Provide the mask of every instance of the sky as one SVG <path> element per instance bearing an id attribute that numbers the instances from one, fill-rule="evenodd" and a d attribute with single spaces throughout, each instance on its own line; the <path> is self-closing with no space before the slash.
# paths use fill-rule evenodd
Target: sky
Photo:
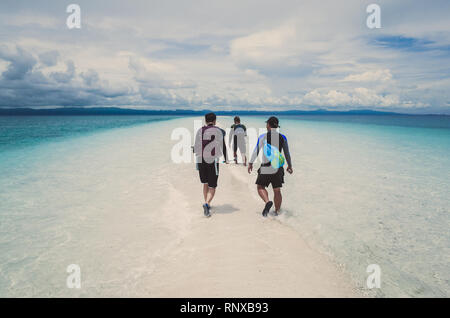
<path id="1" fill-rule="evenodd" d="M 121 107 L 141 109 L 286 110 L 310 110 L 321 109 L 336 110 L 367 109 L 408 113 L 450 113 L 450 0 L 418 1 L 365 1 L 357 0 L 337 1 L 245 0 L 135 1 L 103 0 L 39 1 L 1 0 L 0 8 L 0 107 Z M 373 2 L 381 7 L 381 28 L 368 29 L 366 8 Z M 69 14 L 66 9 L 73 2 L 81 7 L 81 28 L 68 29 L 66 22 Z"/>

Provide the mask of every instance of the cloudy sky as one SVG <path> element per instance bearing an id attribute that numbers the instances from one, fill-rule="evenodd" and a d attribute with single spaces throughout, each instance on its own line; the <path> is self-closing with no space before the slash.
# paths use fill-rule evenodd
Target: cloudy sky
<path id="1" fill-rule="evenodd" d="M 368 109 L 418 113 L 450 113 L 450 0 L 417 1 L 367 1 L 355 0 L 341 1 L 257 0 L 123 1 L 1 0 L 0 8 L 0 107 L 109 106 L 156 109 L 309 109 L 345 110 L 350 109 Z M 71 2 L 81 6 L 81 29 L 68 29 L 66 8 Z M 368 29 L 366 7 L 375 2 L 381 7 L 381 29 Z"/>

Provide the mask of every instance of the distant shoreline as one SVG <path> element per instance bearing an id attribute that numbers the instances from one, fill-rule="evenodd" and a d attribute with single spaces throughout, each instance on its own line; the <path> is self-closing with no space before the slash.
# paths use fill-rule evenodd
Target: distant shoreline
<path id="1" fill-rule="evenodd" d="M 212 110 L 188 110 L 184 109 L 168 110 L 146 110 L 112 107 L 96 107 L 92 108 L 78 107 L 71 107 L 69 108 L 35 109 L 31 108 L 8 108 L 0 109 L 0 116 L 40 116 L 44 115 L 49 116 L 53 115 L 60 116 L 74 116 L 109 115 L 154 115 L 177 116 L 200 116 Z M 330 110 L 317 109 L 310 111 L 297 110 L 275 111 L 248 111 L 244 110 L 228 111 L 213 111 L 218 115 L 239 115 L 243 116 L 248 115 L 254 116 L 263 115 L 293 116 L 300 115 L 347 115 L 392 116 L 450 116 L 446 114 L 414 114 L 390 112 L 385 112 L 369 110 L 328 111 Z"/>

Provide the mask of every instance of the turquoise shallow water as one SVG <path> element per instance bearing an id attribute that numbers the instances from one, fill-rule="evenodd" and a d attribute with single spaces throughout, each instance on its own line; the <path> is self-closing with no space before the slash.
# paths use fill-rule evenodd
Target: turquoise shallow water
<path id="1" fill-rule="evenodd" d="M 166 117 L 140 116 L 108 116 L 50 117 L 0 117 L 0 296 L 62 296 L 131 295 L 141 274 L 150 268 L 164 246 L 156 246 L 152 238 L 158 237 L 168 244 L 174 241 L 182 226 L 171 219 L 155 217 L 154 210 L 159 212 L 169 198 L 160 190 L 170 186 L 166 176 L 173 168 L 170 159 L 170 131 L 178 121 L 165 121 Z M 378 264 L 382 271 L 382 288 L 372 292 L 381 297 L 411 296 L 416 297 L 450 296 L 450 144 L 450 118 L 443 116 L 300 116 L 280 118 L 281 132 L 287 135 L 294 163 L 294 174 L 286 177 L 286 183 L 283 189 L 285 214 L 279 220 L 295 229 L 309 242 L 327 253 L 351 273 L 356 283 L 364 288 L 368 264 Z M 76 294 L 64 287 L 66 265 L 79 262 L 84 270 L 85 288 Z M 264 128 L 264 117 L 241 117 L 247 127 Z"/>
<path id="2" fill-rule="evenodd" d="M 320 247 L 351 273 L 357 283 L 365 289 L 366 269 L 369 264 L 378 264 L 382 272 L 382 289 L 371 290 L 375 295 L 393 297 L 401 296 L 422 297 L 450 296 L 450 139 L 449 118 L 428 116 L 386 117 L 357 116 L 341 117 L 280 117 L 281 130 L 288 138 L 294 164 L 295 175 L 286 177 L 284 205 L 286 212 L 282 219 L 285 224 L 293 227 L 313 244 Z M 247 118 L 245 122 L 256 126 L 263 119 Z"/>
<path id="3" fill-rule="evenodd" d="M 166 120 L 175 117 L 159 116 L 0 116 L 0 152 L 7 150 L 25 146 L 33 145 L 38 143 L 62 139 L 66 137 L 71 137 L 107 129 L 125 127 L 140 124 L 150 123 L 156 121 Z"/>
<path id="4" fill-rule="evenodd" d="M 449 296 L 450 260 L 450 210 L 450 131 L 446 129 L 388 126 L 370 126 L 354 125 L 330 124 L 318 133 L 314 124 L 294 128 L 294 134 L 306 136 L 293 144 L 298 144 L 300 168 L 305 179 L 294 187 L 301 193 L 310 193 L 310 197 L 304 199 L 312 205 L 305 203 L 306 217 L 317 226 L 322 225 L 317 231 L 339 260 L 348 266 L 353 273 L 363 273 L 368 264 L 379 264 L 383 272 L 384 287 L 376 292 L 383 296 Z M 323 207 L 322 213 L 314 212 L 316 204 Z M 294 212 L 301 219 L 302 210 Z M 310 156 L 302 156 L 302 150 Z M 306 225 L 300 222 L 302 229 Z M 312 186 L 314 190 L 308 191 Z"/>
<path id="5" fill-rule="evenodd" d="M 165 171 L 170 158 L 161 141 L 170 139 L 161 133 L 167 121 L 157 117 L 133 117 L 100 117 L 66 118 L 51 117 L 1 118 L 11 126 L 10 136 L 19 134 L 24 142 L 17 143 L 14 139 L 0 151 L 0 244 L 0 297 L 47 296 L 139 296 L 139 291 L 135 287 L 140 277 L 152 271 L 155 258 L 161 250 L 177 240 L 179 230 L 160 212 L 157 218 L 153 212 L 156 201 L 161 206 L 165 205 L 167 193 L 161 193 L 167 186 Z M 78 264 L 82 270 L 83 289 L 79 290 L 68 289 L 65 284 L 67 276 L 66 269 L 69 264 Z"/>

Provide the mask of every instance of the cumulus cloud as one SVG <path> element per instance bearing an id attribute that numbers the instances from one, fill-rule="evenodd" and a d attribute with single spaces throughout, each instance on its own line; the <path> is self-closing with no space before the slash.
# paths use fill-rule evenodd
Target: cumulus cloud
<path id="1" fill-rule="evenodd" d="M 77 106 L 106 105 L 111 104 L 111 98 L 120 98 L 125 97 L 122 102 L 129 101 L 130 96 L 130 92 L 127 88 L 110 86 L 107 80 L 101 81 L 98 75 L 94 70 L 90 70 L 83 72 L 78 76 L 74 62 L 70 60 L 65 61 L 66 71 L 49 72 L 45 66 L 53 66 L 57 65 L 53 63 L 43 63 L 44 67 L 38 67 L 37 60 L 32 53 L 27 51 L 20 47 L 13 49 L 5 46 L 0 48 L 0 58 L 10 62 L 9 66 L 2 74 L 0 78 L 0 107 L 48 106 Z M 59 56 L 59 51 L 51 55 L 54 56 Z"/>
<path id="2" fill-rule="evenodd" d="M 190 88 L 194 88 L 195 84 L 191 81 L 183 80 L 179 78 L 175 79 L 170 79 L 172 74 L 178 72 L 174 66 L 167 63 L 157 62 L 140 59 L 132 55 L 129 60 L 129 68 L 134 74 L 134 79 L 139 83 L 141 87 L 171 89 Z"/>
<path id="3" fill-rule="evenodd" d="M 348 82 L 386 82 L 392 79 L 392 75 L 389 69 L 385 69 L 383 70 L 367 71 L 367 72 L 356 74 L 351 74 L 347 76 L 343 79 L 343 81 Z"/>
<path id="4" fill-rule="evenodd" d="M 378 94 L 374 91 L 363 87 L 358 87 L 348 91 L 329 90 L 325 92 L 321 92 L 318 90 L 314 90 L 304 95 L 303 103 L 311 105 L 338 106 L 351 106 L 355 108 L 361 107 L 365 108 L 369 105 L 378 107 L 379 108 L 388 108 L 391 106 L 405 106 L 399 99 L 399 97 L 393 94 L 381 95 L 383 94 Z"/>
<path id="5" fill-rule="evenodd" d="M 28 72 L 30 72 L 37 62 L 35 58 L 28 52 L 23 49 L 19 46 L 16 47 L 15 50 L 10 49 L 4 45 L 0 47 L 0 58 L 10 63 L 6 71 L 2 73 L 3 78 L 7 80 L 19 80 L 23 79 Z"/>
<path id="6" fill-rule="evenodd" d="M 41 63 L 48 67 L 54 66 L 57 64 L 59 57 L 60 56 L 58 51 L 54 50 L 50 50 L 52 51 L 47 51 L 40 54 L 39 55 L 39 59 Z"/>
<path id="7" fill-rule="evenodd" d="M 202 8 L 180 1 L 162 5 L 136 0 L 124 7 L 116 0 L 106 2 L 79 0 L 83 15 L 81 29 L 69 30 L 63 27 L 67 16 L 64 7 L 28 1 L 26 6 L 10 1 L 0 4 L 0 25 L 3 43 L 0 47 L 0 107 L 51 106 L 134 106 L 156 108 L 182 108 L 307 109 L 321 108 L 340 109 L 367 108 L 399 111 L 450 112 L 449 70 L 450 50 L 449 21 L 445 13 L 450 7 L 449 1 L 439 0 L 427 5 L 427 14 L 423 15 L 423 4 L 403 0 L 393 1 L 379 0 L 382 11 L 382 29 L 370 30 L 364 25 L 367 15 L 364 4 L 357 0 L 343 2 L 329 1 L 324 2 L 285 0 L 282 6 L 275 0 L 260 0 L 256 11 L 253 1 L 242 0 L 238 5 L 222 1 L 205 2 Z"/>
<path id="8" fill-rule="evenodd" d="M 238 64 L 246 65 L 248 69 L 248 65 L 258 67 L 273 64 L 287 63 L 295 66 L 299 61 L 294 58 L 296 56 L 294 47 L 296 31 L 294 25 L 286 24 L 271 30 L 261 31 L 242 37 L 236 39 L 231 42 L 231 56 L 235 59 Z"/>
<path id="9" fill-rule="evenodd" d="M 301 29 L 302 26 L 294 22 L 287 22 L 272 29 L 260 31 L 232 40 L 230 46 L 230 54 L 236 65 L 245 70 L 251 69 L 268 76 L 304 76 L 311 73 L 318 64 L 317 59 L 327 51 L 327 44 L 321 39 L 313 38 L 306 34 Z"/>
<path id="10" fill-rule="evenodd" d="M 50 77 L 56 81 L 56 82 L 63 83 L 67 83 L 71 81 L 74 78 L 75 74 L 75 66 L 73 61 L 70 60 L 66 62 L 67 71 L 63 72 L 54 72 L 50 74 Z"/>
<path id="11" fill-rule="evenodd" d="M 89 69 L 85 72 L 82 72 L 80 75 L 86 85 L 91 86 L 100 82 L 98 73 L 94 70 L 93 69 Z"/>

